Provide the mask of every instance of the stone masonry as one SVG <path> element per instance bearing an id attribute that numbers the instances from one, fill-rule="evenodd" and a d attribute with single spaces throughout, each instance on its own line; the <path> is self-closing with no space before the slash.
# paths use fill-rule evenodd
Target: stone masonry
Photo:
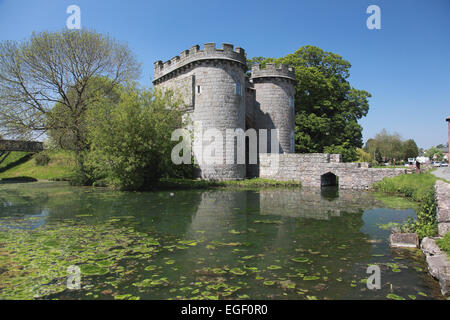
<path id="1" fill-rule="evenodd" d="M 212 165 L 201 164 L 198 176 L 207 179 L 217 179 L 221 180 L 236 179 L 244 179 L 247 175 L 247 169 L 245 164 L 237 164 L 237 148 L 236 143 L 226 143 L 227 140 L 234 141 L 235 137 L 226 132 L 226 129 L 240 129 L 244 131 L 251 128 L 258 132 L 261 129 L 279 129 L 280 148 L 275 152 L 293 152 L 294 114 L 294 93 L 295 77 L 294 70 L 284 65 L 267 64 L 266 68 L 255 66 L 252 70 L 252 75 L 249 81 L 246 77 L 247 67 L 245 51 L 239 47 L 234 48 L 231 44 L 222 44 L 222 48 L 216 48 L 215 43 L 206 43 L 202 51 L 197 45 L 166 62 L 158 61 L 154 63 L 154 77 L 153 84 L 158 88 L 172 90 L 182 98 L 190 120 L 197 125 L 201 125 L 202 133 L 209 129 L 218 129 L 223 137 L 223 161 Z M 235 164 L 225 164 L 225 157 L 231 155 L 235 160 Z M 205 148 L 211 141 L 204 138 L 200 139 L 193 140 L 201 140 Z M 202 159 L 206 161 L 212 159 L 209 154 L 202 153 Z M 266 149 L 271 152 L 269 142 Z M 252 168 L 254 176 L 257 171 Z"/>
<path id="2" fill-rule="evenodd" d="M 6 140 L 0 140 L 0 152 L 20 151 L 29 152 L 39 152 L 43 150 L 43 143 L 41 142 L 28 141 Z"/>
<path id="3" fill-rule="evenodd" d="M 444 236 L 448 232 L 450 231 L 450 184 L 440 180 L 437 180 L 435 186 L 435 190 L 437 206 L 437 211 L 436 213 L 438 225 L 438 231 L 440 236 Z"/>
<path id="4" fill-rule="evenodd" d="M 363 163 L 342 163 L 342 157 L 338 154 L 280 154 L 277 161 L 276 155 L 260 154 L 260 177 L 287 181 L 291 180 L 300 181 L 303 186 L 319 188 L 326 185 L 337 185 L 343 189 L 368 189 L 374 183 L 381 180 L 385 177 L 392 177 L 406 173 L 406 169 L 396 168 L 389 169 L 379 168 L 368 168 L 367 164 Z"/>
<path id="5" fill-rule="evenodd" d="M 282 180 L 300 180 L 304 186 L 315 187 L 338 184 L 343 189 L 367 189 L 373 183 L 385 177 L 390 177 L 405 173 L 405 169 L 373 169 L 361 163 L 342 163 L 340 155 L 320 154 L 294 154 L 294 118 L 295 112 L 294 99 L 296 78 L 294 70 L 286 65 L 267 64 L 264 68 L 258 65 L 252 67 L 250 79 L 246 77 L 247 68 L 246 55 L 244 49 L 223 43 L 221 48 L 216 48 L 215 43 L 207 43 L 202 50 L 196 45 L 165 62 L 160 61 L 154 62 L 154 86 L 163 90 L 170 89 L 182 99 L 186 112 L 186 123 L 193 123 L 195 127 L 201 126 L 201 136 L 194 135 L 194 158 L 200 163 L 196 176 L 206 179 L 223 180 L 243 179 L 247 177 L 258 177 Z M 257 138 L 257 164 L 248 164 L 250 143 L 246 142 L 246 164 L 240 164 L 237 160 L 237 140 L 235 134 L 228 131 L 255 129 Z M 211 137 L 203 135 L 209 129 L 217 130 L 223 137 L 222 148 L 223 154 L 209 154 L 205 151 L 212 142 Z M 273 128 L 278 130 L 279 145 L 272 151 L 271 136 Z M 279 155 L 279 162 L 275 166 L 270 153 Z M 234 165 L 224 160 L 234 159 Z"/>

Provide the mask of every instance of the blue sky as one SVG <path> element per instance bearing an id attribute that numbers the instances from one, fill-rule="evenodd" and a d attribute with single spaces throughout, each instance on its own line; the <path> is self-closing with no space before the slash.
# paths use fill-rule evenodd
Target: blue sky
<path id="1" fill-rule="evenodd" d="M 252 0 L 229 1 L 201 0 L 192 1 L 100 0 L 71 1 L 59 0 L 0 0 L 0 40 L 19 40 L 27 38 L 33 31 L 58 30 L 65 28 L 67 16 L 66 9 L 70 4 L 77 4 L 81 9 L 82 27 L 109 34 L 119 40 L 126 41 L 143 65 L 142 84 L 150 84 L 153 71 L 153 62 L 157 60 L 167 60 L 196 44 L 228 42 L 244 48 L 249 56 L 281 57 L 305 45 L 314 45 L 341 55 L 352 64 L 350 82 L 355 88 L 367 90 L 372 94 L 369 115 L 361 121 L 365 141 L 384 128 L 391 132 L 398 132 L 405 138 L 414 138 L 420 147 L 428 148 L 433 145 L 447 142 L 447 127 L 445 118 L 450 116 L 450 0 L 421 1 L 335 0 L 256 1 Z M 381 8 L 381 30 L 370 30 L 366 27 L 367 7 L 374 4 Z"/>

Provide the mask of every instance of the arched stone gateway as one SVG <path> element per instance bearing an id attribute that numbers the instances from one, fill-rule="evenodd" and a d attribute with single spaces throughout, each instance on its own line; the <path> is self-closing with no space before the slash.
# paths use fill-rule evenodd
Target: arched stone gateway
<path id="1" fill-rule="evenodd" d="M 293 180 L 301 182 L 303 187 L 310 187 L 319 188 L 333 184 L 338 185 L 340 189 L 369 189 L 373 183 L 381 180 L 385 177 L 393 177 L 398 175 L 407 173 L 406 168 L 370 168 L 363 163 L 343 163 L 341 155 L 335 154 L 279 154 L 278 160 L 275 164 L 269 155 L 259 153 L 259 177 L 263 178 L 287 181 Z"/>
<path id="2" fill-rule="evenodd" d="M 338 177 L 334 174 L 332 172 L 328 172 L 322 175 L 321 176 L 321 187 L 330 186 L 338 186 Z"/>

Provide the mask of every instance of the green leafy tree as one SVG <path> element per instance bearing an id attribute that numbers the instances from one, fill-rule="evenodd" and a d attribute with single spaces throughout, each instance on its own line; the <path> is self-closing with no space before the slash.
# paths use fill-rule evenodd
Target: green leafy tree
<path id="1" fill-rule="evenodd" d="M 171 151 L 174 145 L 171 139 L 171 134 L 174 129 L 181 126 L 181 118 L 184 111 L 179 107 L 180 103 L 171 92 L 141 90 L 132 85 L 122 89 L 117 103 L 113 103 L 105 98 L 88 111 L 87 122 L 90 151 L 87 156 L 87 167 L 92 176 L 90 180 L 104 179 L 112 186 L 125 190 L 139 190 L 151 188 L 161 177 L 170 173 L 173 169 L 171 158 Z"/>
<path id="2" fill-rule="evenodd" d="M 33 33 L 30 38 L 20 42 L 10 41 L 4 41 L 0 43 L 0 127 L 4 127 L 8 135 L 21 137 L 32 134 L 41 133 L 46 133 L 51 130 L 67 130 L 73 132 L 72 143 L 77 154 L 81 154 L 86 147 L 85 140 L 83 136 L 83 114 L 98 96 L 93 84 L 100 76 L 109 79 L 110 89 L 131 79 L 136 79 L 139 74 L 140 67 L 134 56 L 125 44 L 116 41 L 105 35 L 83 29 L 83 30 L 67 30 L 59 32 L 49 32 Z M 97 90 L 106 90 L 104 86 Z M 52 110 L 56 103 L 56 110 Z"/>
<path id="3" fill-rule="evenodd" d="M 407 161 L 408 158 L 416 158 L 419 154 L 419 150 L 416 143 L 413 139 L 409 139 L 405 141 L 403 141 L 402 137 L 397 133 L 390 134 L 386 129 L 382 129 L 374 138 L 368 139 L 365 145 L 364 150 L 370 154 L 375 158 L 377 162 L 393 161 L 394 158 L 396 161 L 403 160 Z"/>
<path id="4" fill-rule="evenodd" d="M 118 87 L 112 84 L 109 78 L 101 77 L 91 79 L 86 91 L 85 95 L 91 97 L 91 101 L 82 112 L 78 113 L 71 112 L 61 101 L 55 104 L 48 114 L 48 124 L 51 129 L 48 130 L 51 145 L 65 150 L 78 151 L 88 149 L 88 134 L 86 124 L 86 117 L 87 111 L 93 104 L 94 100 L 98 100 L 102 99 L 108 101 L 112 104 L 118 102 L 119 96 Z M 76 94 L 75 89 L 71 87 L 68 91 L 67 96 L 73 98 Z"/>
<path id="5" fill-rule="evenodd" d="M 355 161 L 358 157 L 356 148 L 362 148 L 362 127 L 358 124 L 358 120 L 367 115 L 369 107 L 368 100 L 371 96 L 368 92 L 353 88 L 348 81 L 350 63 L 338 55 L 313 46 L 303 46 L 294 53 L 278 59 L 269 58 L 264 61 L 261 57 L 254 58 L 253 63 L 274 62 L 287 64 L 295 68 L 297 83 L 295 89 L 295 129 L 296 151 L 301 153 L 338 151 L 342 151 L 344 161 Z"/>
<path id="6" fill-rule="evenodd" d="M 444 160 L 444 154 L 442 150 L 436 147 L 432 147 L 425 151 L 425 156 L 430 158 L 430 160 L 435 161 L 439 161 L 439 162 Z"/>
<path id="7" fill-rule="evenodd" d="M 397 133 L 391 134 L 386 131 L 386 129 L 382 129 L 373 139 L 369 139 L 366 144 L 365 150 L 371 154 L 375 154 L 375 157 L 378 162 L 390 161 L 394 159 L 399 160 L 404 159 L 403 150 L 403 142 L 401 136 Z"/>
<path id="8" fill-rule="evenodd" d="M 404 160 L 408 161 L 406 160 L 409 158 L 415 158 L 419 156 L 419 151 L 418 147 L 416 143 L 413 139 L 407 139 L 403 144 L 403 152 Z"/>
<path id="9" fill-rule="evenodd" d="M 358 162 L 372 162 L 372 158 L 373 159 L 370 153 L 366 152 L 361 148 L 357 148 L 358 160 Z"/>

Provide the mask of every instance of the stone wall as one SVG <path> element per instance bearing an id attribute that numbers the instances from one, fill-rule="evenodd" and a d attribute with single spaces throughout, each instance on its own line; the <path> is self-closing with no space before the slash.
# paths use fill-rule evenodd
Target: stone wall
<path id="1" fill-rule="evenodd" d="M 264 67 L 257 65 L 252 67 L 251 79 L 256 92 L 255 99 L 254 123 L 257 129 L 279 129 L 279 147 L 277 151 L 271 151 L 270 134 L 269 130 L 267 145 L 267 152 L 291 153 L 295 151 L 293 149 L 294 127 L 294 99 L 296 78 L 294 70 L 286 65 L 278 65 L 269 63 Z"/>
<path id="2" fill-rule="evenodd" d="M 437 211 L 436 215 L 437 215 L 438 226 L 439 236 L 443 236 L 450 231 L 450 184 L 442 181 L 438 180 L 435 185 L 435 190 L 437 206 Z"/>
<path id="3" fill-rule="evenodd" d="M 192 67 L 193 64 L 203 60 L 226 60 L 239 63 L 243 65 L 246 69 L 246 57 L 245 50 L 239 47 L 233 48 L 235 47 L 231 44 L 222 43 L 222 48 L 216 48 L 216 43 L 206 43 L 202 51 L 199 45 L 196 45 L 187 50 L 182 51 L 179 56 L 176 56 L 166 62 L 158 61 L 154 62 L 154 84 L 167 80 L 168 77 L 175 76 L 182 70 Z"/>
<path id="4" fill-rule="evenodd" d="M 341 189 L 368 189 L 374 183 L 381 180 L 385 177 L 392 177 L 406 173 L 406 169 L 396 168 L 389 169 L 375 168 L 368 168 L 360 163 L 342 163 L 340 155 L 322 154 L 317 153 L 315 154 L 279 154 L 278 161 L 276 155 L 271 154 L 260 154 L 260 169 L 259 173 L 261 178 L 275 179 L 286 181 L 291 180 L 300 181 L 303 186 L 320 188 L 323 184 L 323 176 L 329 173 L 333 174 L 338 177 L 338 184 Z"/>
<path id="5" fill-rule="evenodd" d="M 232 45 L 224 44 L 222 49 L 216 49 L 213 43 L 205 44 L 203 51 L 196 46 L 163 64 L 159 61 L 155 65 L 155 79 L 153 83 L 157 88 L 174 90 L 180 94 L 189 110 L 189 119 L 201 128 L 202 137 L 195 135 L 194 140 L 204 142 L 197 144 L 194 148 L 196 160 L 200 163 L 196 175 L 201 178 L 222 180 L 237 179 L 243 179 L 246 175 L 246 169 L 244 164 L 237 164 L 237 147 L 234 135 L 227 135 L 227 129 L 240 129 L 245 130 L 245 120 L 246 80 L 245 75 L 246 67 L 245 53 L 243 49 L 237 48 L 235 52 Z M 206 148 L 211 145 L 212 137 L 206 137 L 205 132 L 209 129 L 217 129 L 223 137 L 222 151 L 208 152 Z M 226 156 L 234 158 L 234 164 L 226 164 Z"/>
<path id="6" fill-rule="evenodd" d="M 39 152 L 43 150 L 43 143 L 41 142 L 26 141 L 4 140 L 0 140 L 0 151 L 14 151 L 35 152 Z"/>
<path id="7" fill-rule="evenodd" d="M 279 147 L 278 151 L 271 151 L 270 134 L 268 131 L 267 152 L 272 152 L 289 153 L 293 152 L 291 144 L 292 140 L 291 138 L 294 131 L 294 107 L 290 105 L 290 101 L 294 96 L 294 81 L 284 78 L 255 78 L 253 83 L 256 93 L 256 105 L 259 112 L 255 112 L 255 124 L 258 129 L 278 129 Z"/>

